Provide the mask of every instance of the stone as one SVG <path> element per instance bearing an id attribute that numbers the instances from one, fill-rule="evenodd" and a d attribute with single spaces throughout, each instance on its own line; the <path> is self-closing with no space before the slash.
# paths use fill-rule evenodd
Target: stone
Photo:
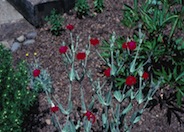
<path id="1" fill-rule="evenodd" d="M 0 41 L 0 45 L 1 43 L 4 47 L 5 45 L 5 48 L 10 49 L 10 44 L 6 41 Z"/>
<path id="2" fill-rule="evenodd" d="M 34 39 L 30 39 L 25 41 L 24 40 L 23 45 L 30 45 L 36 42 L 35 41 Z"/>
<path id="3" fill-rule="evenodd" d="M 25 40 L 25 36 L 23 35 L 22 35 L 17 38 L 16 39 L 17 41 L 21 43 Z"/>
<path id="4" fill-rule="evenodd" d="M 51 11 L 51 10 L 55 9 L 59 12 L 61 13 L 69 11 L 70 9 L 74 7 L 75 3 L 75 0 L 6 0 L 15 7 L 28 21 L 36 27 L 40 27 L 44 22 L 45 24 L 45 17 L 49 15 Z"/>
<path id="5" fill-rule="evenodd" d="M 35 32 L 30 32 L 26 34 L 26 38 L 29 39 L 35 39 L 37 35 L 37 33 Z"/>
<path id="6" fill-rule="evenodd" d="M 11 48 L 11 51 L 14 52 L 20 48 L 21 46 L 22 45 L 18 42 L 14 42 Z"/>

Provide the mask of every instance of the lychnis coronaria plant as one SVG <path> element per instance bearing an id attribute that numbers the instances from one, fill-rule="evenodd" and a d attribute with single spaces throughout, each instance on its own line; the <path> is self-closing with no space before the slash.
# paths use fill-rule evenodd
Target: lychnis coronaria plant
<path id="1" fill-rule="evenodd" d="M 120 50 L 116 47 L 117 37 L 114 32 L 107 43 L 109 43 L 105 50 L 98 50 L 97 46 L 101 46 L 101 41 L 97 38 L 93 38 L 89 37 L 89 42 L 84 49 L 79 49 L 79 37 L 74 38 L 72 31 L 75 27 L 70 24 L 67 28 L 70 34 L 71 41 L 70 45 L 63 42 L 58 51 L 62 58 L 68 72 L 68 91 L 69 89 L 68 98 L 68 102 L 67 106 L 61 104 L 57 98 L 52 93 L 50 81 L 48 73 L 44 70 L 37 66 L 34 69 L 33 73 L 32 84 L 38 81 L 46 95 L 53 117 L 56 128 L 61 132 L 67 131 L 71 132 L 82 131 L 90 132 L 91 130 L 108 132 L 109 131 L 115 132 L 126 131 L 130 131 L 134 124 L 138 122 L 147 105 L 159 87 L 160 81 L 154 82 L 148 68 L 144 70 L 144 65 L 149 61 L 142 62 L 138 61 L 141 45 L 144 39 L 144 35 L 141 31 L 141 26 L 140 26 L 138 39 L 127 39 L 128 41 L 121 44 L 122 49 Z M 104 77 L 100 78 L 93 78 L 97 73 L 88 67 L 88 61 L 90 57 L 91 48 L 94 48 L 94 52 L 101 58 L 101 62 L 108 67 L 103 71 Z M 79 96 L 78 108 L 75 108 L 74 102 L 71 98 L 77 95 L 73 95 L 74 84 L 78 86 Z M 65 115 L 64 124 L 60 121 L 58 115 L 60 114 Z M 87 91 L 91 93 L 91 97 L 86 98 L 85 94 Z M 109 56 L 103 56 L 103 52 L 109 53 Z M 129 113 L 133 113 L 129 120 L 127 115 Z M 143 95 L 143 90 L 147 89 L 147 93 Z M 146 55 L 144 60 L 149 59 Z M 138 107 L 133 105 L 136 104 L 140 105 Z M 121 86 L 116 84 L 120 82 Z M 87 84 L 88 86 L 84 88 Z"/>

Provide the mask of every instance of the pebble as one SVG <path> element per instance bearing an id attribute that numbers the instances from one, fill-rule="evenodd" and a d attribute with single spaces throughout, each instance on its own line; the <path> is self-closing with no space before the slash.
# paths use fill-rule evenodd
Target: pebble
<path id="1" fill-rule="evenodd" d="M 22 35 L 18 37 L 17 40 L 17 41 L 21 43 L 25 40 L 25 36 L 23 35 Z"/>
<path id="2" fill-rule="evenodd" d="M 37 33 L 35 32 L 30 32 L 26 34 L 26 38 L 29 39 L 35 39 L 37 35 Z"/>
<path id="3" fill-rule="evenodd" d="M 11 51 L 14 52 L 19 48 L 20 48 L 21 44 L 18 42 L 14 42 L 11 48 Z"/>
<path id="4" fill-rule="evenodd" d="M 28 39 L 30 40 L 25 40 L 27 41 L 23 42 L 23 45 L 29 45 L 35 43 L 35 40 L 33 39 Z"/>

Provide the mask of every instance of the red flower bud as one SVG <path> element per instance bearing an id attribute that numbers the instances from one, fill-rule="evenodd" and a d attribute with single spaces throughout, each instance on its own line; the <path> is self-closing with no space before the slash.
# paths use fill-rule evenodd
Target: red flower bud
<path id="1" fill-rule="evenodd" d="M 109 68 L 104 71 L 104 75 L 107 77 L 110 77 L 111 73 L 110 75 L 111 71 L 111 68 Z"/>
<path id="2" fill-rule="evenodd" d="M 76 58 L 79 60 L 84 60 L 86 57 L 86 53 L 84 52 L 79 52 L 78 54 L 77 52 Z"/>
<path id="3" fill-rule="evenodd" d="M 146 72 L 144 72 L 142 76 L 142 79 L 143 77 L 146 81 L 149 77 L 149 74 Z"/>
<path id="4" fill-rule="evenodd" d="M 65 54 L 67 52 L 68 48 L 67 46 L 62 46 L 59 48 L 59 51 L 61 54 Z"/>
<path id="5" fill-rule="evenodd" d="M 35 69 L 33 72 L 33 76 L 36 77 L 38 77 L 40 74 L 40 70 L 39 69 Z"/>
<path id="6" fill-rule="evenodd" d="M 99 44 L 99 40 L 96 38 L 91 38 L 90 40 L 90 44 L 94 46 L 98 45 Z"/>
<path id="7" fill-rule="evenodd" d="M 70 24 L 69 24 L 65 27 L 69 30 L 72 31 L 74 28 L 74 26 Z"/>
<path id="8" fill-rule="evenodd" d="M 122 45 L 123 50 L 124 49 L 127 49 L 127 43 L 125 41 Z"/>
<path id="9" fill-rule="evenodd" d="M 54 111 L 54 113 L 58 111 L 59 109 L 59 107 L 58 106 L 54 106 L 50 108 L 53 113 Z"/>
<path id="10" fill-rule="evenodd" d="M 89 121 L 92 119 L 92 123 L 94 123 L 96 119 L 95 115 L 92 113 L 92 112 L 88 111 L 83 115 L 86 116 Z"/>
<path id="11" fill-rule="evenodd" d="M 127 43 L 127 47 L 128 49 L 133 51 L 134 50 L 136 49 L 136 42 L 135 41 L 131 41 Z"/>
<path id="12" fill-rule="evenodd" d="M 135 84 L 136 84 L 136 78 L 133 76 L 128 76 L 126 79 L 126 85 L 131 86 Z"/>

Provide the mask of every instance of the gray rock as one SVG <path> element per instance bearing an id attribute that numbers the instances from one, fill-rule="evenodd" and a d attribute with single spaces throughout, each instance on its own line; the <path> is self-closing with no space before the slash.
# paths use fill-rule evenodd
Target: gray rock
<path id="1" fill-rule="evenodd" d="M 6 41 L 0 41 L 0 45 L 1 43 L 4 47 L 5 45 L 5 48 L 10 49 L 10 44 Z"/>
<path id="2" fill-rule="evenodd" d="M 26 38 L 29 39 L 35 39 L 37 35 L 37 33 L 35 32 L 30 32 L 26 34 Z"/>
<path id="3" fill-rule="evenodd" d="M 21 44 L 18 42 L 14 42 L 11 48 L 11 51 L 14 52 L 21 47 Z"/>
<path id="4" fill-rule="evenodd" d="M 24 40 L 23 45 L 29 45 L 35 43 L 35 40 L 34 39 L 30 39 L 25 41 Z"/>
<path id="5" fill-rule="evenodd" d="M 22 35 L 20 36 L 17 38 L 16 38 L 18 42 L 22 43 L 25 39 L 25 37 L 26 36 Z"/>

